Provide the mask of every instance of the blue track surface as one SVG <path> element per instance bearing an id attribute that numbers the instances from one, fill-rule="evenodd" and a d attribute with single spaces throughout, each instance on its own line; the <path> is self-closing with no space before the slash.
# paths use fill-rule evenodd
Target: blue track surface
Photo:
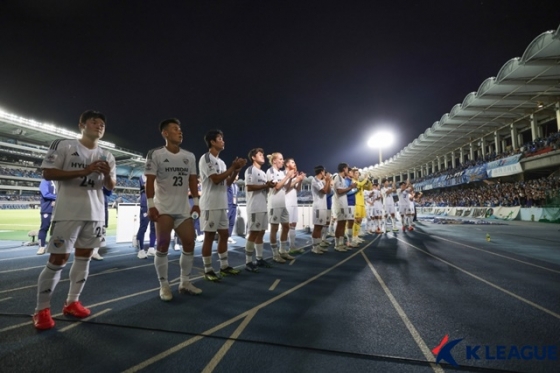
<path id="1" fill-rule="evenodd" d="M 298 245 L 307 248 L 292 264 L 277 264 L 256 274 L 243 271 L 239 276 L 227 277 L 219 284 L 206 282 L 200 278 L 202 265 L 199 242 L 195 252 L 195 284 L 204 291 L 200 296 L 178 295 L 176 280 L 173 286 L 174 300 L 162 303 L 158 295 L 158 283 L 152 259 L 137 260 L 135 250 L 127 245 L 109 243 L 104 262 L 91 262 L 90 275 L 80 300 L 93 311 L 89 319 L 82 321 L 59 315 L 68 290 L 68 264 L 53 297 L 52 311 L 56 316 L 56 328 L 38 333 L 32 326 L 30 316 L 35 306 L 36 280 L 48 257 L 35 255 L 36 247 L 16 247 L 8 242 L 0 242 L 0 371 L 5 372 L 55 371 L 60 372 L 116 372 L 129 371 L 160 372 L 356 372 L 435 372 L 474 371 L 558 372 L 560 349 L 560 235 L 557 225 L 535 223 L 509 222 L 505 225 L 440 225 L 426 220 L 417 224 L 415 231 L 364 237 L 368 241 L 359 248 L 345 253 L 334 252 L 332 246 L 327 254 L 318 257 L 309 251 L 310 235 L 298 231 Z M 459 366 L 452 366 L 448 360 L 435 365 L 436 357 L 431 351 L 447 334 L 450 341 L 462 339 L 445 357 L 451 357 Z M 243 238 L 235 237 L 237 244 L 230 246 L 229 263 L 242 269 L 244 263 Z M 536 348 L 539 354 L 546 345 L 557 354 L 540 360 L 517 358 L 514 350 L 533 345 L 523 351 L 526 358 Z M 169 279 L 179 277 L 178 252 L 170 250 Z M 468 360 L 467 348 L 478 352 Z M 503 345 L 505 359 L 497 359 L 501 353 Z M 265 253 L 271 253 L 266 243 Z"/>

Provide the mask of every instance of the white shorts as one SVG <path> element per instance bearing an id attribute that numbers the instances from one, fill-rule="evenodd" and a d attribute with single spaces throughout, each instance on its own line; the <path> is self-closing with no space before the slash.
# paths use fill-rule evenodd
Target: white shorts
<path id="1" fill-rule="evenodd" d="M 173 219 L 174 223 L 174 229 L 178 228 L 182 223 L 188 219 L 191 219 L 190 215 L 180 214 L 159 214 L 161 215 L 165 215 L 169 216 Z M 155 225 L 157 225 L 157 222 L 155 222 Z"/>
<path id="2" fill-rule="evenodd" d="M 354 220 L 355 214 L 355 206 L 350 206 L 348 207 L 349 209 L 349 214 L 346 220 Z"/>
<path id="3" fill-rule="evenodd" d="M 383 215 L 383 209 L 378 207 L 375 207 L 374 205 L 373 212 L 373 217 L 378 218 L 382 217 Z"/>
<path id="4" fill-rule="evenodd" d="M 402 215 L 413 215 L 414 213 L 413 209 L 408 205 L 402 205 L 404 206 L 399 205 L 399 214 Z"/>
<path id="5" fill-rule="evenodd" d="M 312 210 L 313 218 L 313 224 L 317 226 L 322 226 L 327 225 L 329 224 L 328 215 L 328 210 L 324 209 L 314 209 Z"/>
<path id="6" fill-rule="evenodd" d="M 249 214 L 248 219 L 249 217 L 248 226 L 248 231 L 264 231 L 267 229 L 268 225 L 268 216 L 267 212 L 256 212 L 258 213 L 253 213 Z"/>
<path id="7" fill-rule="evenodd" d="M 205 210 L 201 211 L 200 222 L 200 229 L 204 232 L 215 232 L 218 230 L 228 230 L 229 226 L 229 221 L 226 209 L 221 209 L 217 210 Z"/>
<path id="8" fill-rule="evenodd" d="M 396 212 L 395 205 L 393 204 L 389 204 L 391 205 L 385 205 L 385 215 L 394 215 Z"/>
<path id="9" fill-rule="evenodd" d="M 298 221 L 298 206 L 287 206 L 287 210 L 289 215 L 289 222 L 292 223 L 297 223 Z"/>
<path id="10" fill-rule="evenodd" d="M 289 214 L 286 208 L 285 207 L 283 208 L 279 207 L 277 208 L 273 208 L 269 209 L 269 220 L 270 224 L 274 224 L 289 223 Z"/>
<path id="11" fill-rule="evenodd" d="M 345 207 L 347 208 L 341 208 L 337 209 L 336 214 L 336 218 L 338 221 L 342 221 L 353 220 L 354 218 L 350 207 Z"/>
<path id="12" fill-rule="evenodd" d="M 105 232 L 104 221 L 75 221 L 53 221 L 51 226 L 50 235 L 50 239 L 47 248 L 47 252 L 57 254 L 68 254 L 73 252 L 74 248 L 92 249 L 101 246 L 105 239 Z"/>

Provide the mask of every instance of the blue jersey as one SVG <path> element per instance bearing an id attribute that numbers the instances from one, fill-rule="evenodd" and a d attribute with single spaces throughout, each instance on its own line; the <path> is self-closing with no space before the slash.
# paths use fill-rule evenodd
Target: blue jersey
<path id="1" fill-rule="evenodd" d="M 41 202 L 41 207 L 40 214 L 52 214 L 53 210 L 53 203 L 56 199 L 55 186 L 53 181 L 48 181 L 43 179 L 40 184 Z"/>
<path id="2" fill-rule="evenodd" d="M 355 195 L 357 191 L 357 189 L 355 188 L 353 188 L 346 194 L 348 203 L 348 206 L 355 206 L 356 204 L 356 200 Z M 353 181 L 351 179 L 347 178 L 345 180 L 347 188 L 348 186 L 349 188 Z"/>

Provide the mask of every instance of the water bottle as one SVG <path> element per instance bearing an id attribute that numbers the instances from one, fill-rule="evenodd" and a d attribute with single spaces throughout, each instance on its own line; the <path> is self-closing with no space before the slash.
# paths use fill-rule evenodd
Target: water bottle
<path id="1" fill-rule="evenodd" d="M 191 213 L 191 217 L 194 221 L 195 220 L 199 218 L 199 214 L 195 211 Z"/>

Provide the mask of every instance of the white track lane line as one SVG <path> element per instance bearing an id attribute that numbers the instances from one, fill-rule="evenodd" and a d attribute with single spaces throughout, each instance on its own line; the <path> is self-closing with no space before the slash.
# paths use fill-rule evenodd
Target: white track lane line
<path id="1" fill-rule="evenodd" d="M 492 287 L 525 303 L 550 315 L 560 320 L 560 314 L 557 313 L 537 304 L 518 295 L 495 284 L 462 268 L 447 261 L 439 257 L 421 249 L 399 238 L 396 238 L 400 241 L 411 247 L 444 263 Z"/>
<path id="2" fill-rule="evenodd" d="M 481 251 L 485 253 L 497 256 L 503 258 L 521 263 L 527 265 L 531 266 L 551 272 L 560 274 L 560 271 L 552 269 L 521 260 L 504 255 L 493 252 L 480 248 L 479 248 L 458 242 L 435 235 L 419 232 L 418 233 L 430 236 L 436 238 L 462 246 L 475 250 Z"/>
<path id="3" fill-rule="evenodd" d="M 281 299 L 330 272 L 356 256 L 376 241 L 379 237 L 375 237 L 372 241 L 362 248 L 348 256 L 336 264 L 320 273 L 284 292 L 234 317 L 219 324 L 195 337 L 189 339 L 142 362 L 122 372 L 127 373 L 136 372 L 145 368 L 177 352 L 202 339 L 206 336 L 209 336 L 239 320 L 245 318 L 249 315 L 256 312 Z"/>
<path id="4" fill-rule="evenodd" d="M 433 354 L 432 354 L 430 349 L 424 341 L 414 326 L 385 283 L 364 252 L 361 252 L 365 260 L 379 283 L 395 309 L 399 315 L 426 359 L 430 364 L 435 373 L 442 373 L 445 371 L 440 366 L 435 363 Z"/>

